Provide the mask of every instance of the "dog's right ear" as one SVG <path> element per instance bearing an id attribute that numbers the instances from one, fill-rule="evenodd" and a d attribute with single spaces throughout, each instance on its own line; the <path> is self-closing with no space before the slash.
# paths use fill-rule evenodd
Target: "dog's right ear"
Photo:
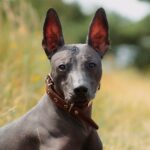
<path id="1" fill-rule="evenodd" d="M 47 12 L 46 18 L 45 21 L 43 28 L 43 38 L 42 45 L 48 58 L 51 59 L 52 55 L 58 50 L 58 48 L 64 45 L 64 40 L 62 32 L 62 29 L 60 21 L 56 12 L 53 8 L 50 8 Z"/>

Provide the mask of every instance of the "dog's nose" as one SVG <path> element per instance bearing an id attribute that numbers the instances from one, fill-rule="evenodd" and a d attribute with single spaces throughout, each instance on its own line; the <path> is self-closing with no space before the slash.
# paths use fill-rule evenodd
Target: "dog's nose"
<path id="1" fill-rule="evenodd" d="M 87 93 L 88 89 L 87 88 L 83 86 L 80 86 L 76 88 L 75 87 L 74 91 L 76 95 L 85 95 Z"/>

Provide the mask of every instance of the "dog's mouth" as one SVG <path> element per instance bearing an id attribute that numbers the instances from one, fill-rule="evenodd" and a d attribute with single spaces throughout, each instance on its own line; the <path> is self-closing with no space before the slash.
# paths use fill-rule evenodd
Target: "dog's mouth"
<path id="1" fill-rule="evenodd" d="M 74 104 L 79 105 L 80 105 L 90 102 L 87 100 L 82 100 L 80 101 L 74 101 Z"/>
<path id="2" fill-rule="evenodd" d="M 76 95 L 71 98 L 71 102 L 72 102 L 76 105 L 83 105 L 89 102 L 88 98 L 86 97 L 88 96 L 82 96 L 84 95 L 80 96 L 82 95 Z"/>
<path id="3" fill-rule="evenodd" d="M 79 106 L 77 105 L 81 105 L 88 104 L 90 100 L 90 98 L 88 94 L 75 94 L 71 92 L 67 92 L 66 96 L 65 94 L 64 96 L 65 100 L 70 103 L 74 103 L 72 104 Z"/>

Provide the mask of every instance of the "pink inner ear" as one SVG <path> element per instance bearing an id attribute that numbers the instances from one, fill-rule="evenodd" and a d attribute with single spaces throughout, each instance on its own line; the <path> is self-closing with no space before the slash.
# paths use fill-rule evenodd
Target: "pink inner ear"
<path id="1" fill-rule="evenodd" d="M 59 28 L 58 24 L 53 21 L 49 21 L 51 22 L 48 22 L 46 29 L 46 37 L 50 37 L 53 33 L 54 34 L 59 38 L 59 37 L 61 34 L 61 32 Z"/>
<path id="2" fill-rule="evenodd" d="M 102 36 L 106 36 L 107 32 L 106 34 L 106 30 L 103 25 L 98 19 L 97 22 L 96 20 L 92 26 L 94 26 L 92 28 L 91 35 L 92 37 L 98 34 Z"/>
<path id="3" fill-rule="evenodd" d="M 47 24 L 46 22 L 45 26 L 44 34 L 45 38 L 47 47 L 47 49 L 49 52 L 55 49 L 57 49 L 60 44 L 62 36 L 61 27 L 57 19 L 53 17 L 49 18 L 49 20 L 47 20 Z"/>
<path id="4" fill-rule="evenodd" d="M 90 34 L 90 38 L 91 42 L 93 48 L 99 51 L 103 51 L 101 52 L 105 51 L 107 44 L 108 32 L 103 23 L 101 19 L 100 18 L 96 18 L 93 22 L 91 26 Z"/>

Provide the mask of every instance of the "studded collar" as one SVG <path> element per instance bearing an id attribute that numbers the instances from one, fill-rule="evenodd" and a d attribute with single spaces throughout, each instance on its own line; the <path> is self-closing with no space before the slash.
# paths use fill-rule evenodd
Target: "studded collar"
<path id="1" fill-rule="evenodd" d="M 83 121 L 88 125 L 94 128 L 94 129 L 98 129 L 98 125 L 89 117 L 88 117 L 83 113 L 82 109 L 88 107 L 90 107 L 88 106 L 92 104 L 87 102 L 81 105 L 75 105 L 71 103 L 67 103 L 54 89 L 54 81 L 53 83 L 50 73 L 48 76 L 47 74 L 46 81 L 46 91 L 52 102 L 59 108 L 70 114 L 73 117 L 75 117 Z"/>

